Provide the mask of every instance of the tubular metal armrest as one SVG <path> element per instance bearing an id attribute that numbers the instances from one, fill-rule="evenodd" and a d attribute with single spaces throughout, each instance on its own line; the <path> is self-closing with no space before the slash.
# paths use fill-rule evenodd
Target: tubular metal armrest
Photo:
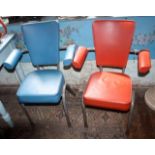
<path id="1" fill-rule="evenodd" d="M 88 53 L 88 49 L 85 47 L 80 46 L 80 48 L 79 46 L 76 52 L 75 56 L 73 60 L 73 67 L 76 69 L 80 70 L 82 67 L 85 61 L 86 57 Z"/>
<path id="2" fill-rule="evenodd" d="M 151 67 L 151 60 L 150 51 L 147 49 L 144 49 L 140 50 L 134 50 L 130 52 L 130 54 L 135 55 L 139 56 L 138 57 L 138 67 L 137 65 L 138 68 L 138 73 L 139 71 L 140 75 L 144 75 L 148 73 L 150 71 Z"/>
<path id="3" fill-rule="evenodd" d="M 138 54 L 138 70 L 140 74 L 144 74 L 148 73 L 151 67 L 151 63 L 150 52 L 149 50 L 141 50 Z"/>
<path id="4" fill-rule="evenodd" d="M 73 45 L 69 45 L 67 48 L 64 60 L 63 59 L 63 63 L 64 67 L 70 67 L 72 64 L 72 62 L 74 58 L 77 46 L 74 44 Z"/>
<path id="5" fill-rule="evenodd" d="M 14 49 L 7 58 L 4 62 L 3 64 L 4 66 L 7 70 L 11 70 L 15 69 L 16 66 L 22 56 L 23 53 L 21 53 L 23 52 L 18 49 Z"/>

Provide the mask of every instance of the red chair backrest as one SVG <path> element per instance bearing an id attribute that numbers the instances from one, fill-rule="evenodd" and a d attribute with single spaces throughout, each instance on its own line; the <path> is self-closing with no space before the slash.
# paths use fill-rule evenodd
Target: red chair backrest
<path id="1" fill-rule="evenodd" d="M 96 54 L 96 62 L 98 66 L 111 67 L 121 68 L 125 68 L 127 63 L 128 57 L 130 50 L 134 33 L 135 26 L 135 22 L 134 21 L 120 20 L 98 20 L 93 22 L 93 31 L 94 43 Z"/>

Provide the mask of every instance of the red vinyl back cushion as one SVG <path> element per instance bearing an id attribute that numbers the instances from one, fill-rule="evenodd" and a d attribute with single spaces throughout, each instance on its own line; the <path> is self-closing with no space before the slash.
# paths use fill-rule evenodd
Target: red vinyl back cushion
<path id="1" fill-rule="evenodd" d="M 93 22 L 93 31 L 94 43 L 96 54 L 96 62 L 98 66 L 111 67 L 115 67 L 122 68 L 126 67 L 127 62 L 130 49 L 132 42 L 135 27 L 135 23 L 134 21 L 120 20 L 98 20 Z"/>

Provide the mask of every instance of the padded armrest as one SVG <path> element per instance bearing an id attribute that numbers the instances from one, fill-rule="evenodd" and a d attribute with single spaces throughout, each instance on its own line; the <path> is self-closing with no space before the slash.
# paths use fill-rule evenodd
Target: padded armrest
<path id="1" fill-rule="evenodd" d="M 80 46 L 80 48 L 79 46 L 76 52 L 75 56 L 73 60 L 73 64 L 72 64 L 75 69 L 81 69 L 83 65 L 85 60 L 88 53 L 88 49 L 85 47 Z"/>
<path id="2" fill-rule="evenodd" d="M 144 74 L 146 74 L 148 71 L 149 73 L 149 71 L 151 67 L 151 61 L 150 54 L 149 50 L 141 50 L 138 54 L 138 69 L 139 73 Z"/>
<path id="3" fill-rule="evenodd" d="M 69 45 L 67 48 L 64 60 L 63 59 L 63 63 L 64 67 L 68 67 L 72 65 L 72 63 L 76 50 L 77 46 L 75 44 L 73 45 Z"/>
<path id="4" fill-rule="evenodd" d="M 7 58 L 4 62 L 3 64 L 5 68 L 9 70 L 13 70 L 16 66 L 22 55 L 22 52 L 18 49 L 14 49 Z"/>

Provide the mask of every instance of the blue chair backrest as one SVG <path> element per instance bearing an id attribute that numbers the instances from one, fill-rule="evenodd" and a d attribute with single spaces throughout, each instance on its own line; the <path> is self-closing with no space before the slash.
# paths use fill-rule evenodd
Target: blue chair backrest
<path id="1" fill-rule="evenodd" d="M 59 51 L 59 24 L 55 21 L 51 21 L 47 22 L 44 22 L 30 23 L 22 25 L 22 30 L 25 44 L 29 52 L 32 63 L 35 66 L 41 66 L 56 65 L 58 64 L 60 60 Z"/>

